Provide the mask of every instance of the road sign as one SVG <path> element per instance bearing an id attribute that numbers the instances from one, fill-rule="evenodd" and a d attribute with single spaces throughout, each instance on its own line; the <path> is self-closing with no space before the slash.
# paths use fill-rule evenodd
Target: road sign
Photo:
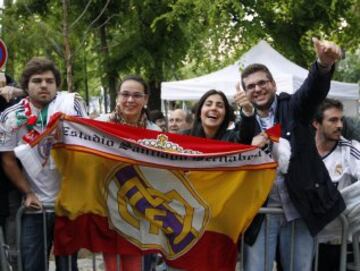
<path id="1" fill-rule="evenodd" d="M 0 39 L 0 71 L 5 65 L 7 60 L 8 54 L 6 45 L 3 40 Z"/>

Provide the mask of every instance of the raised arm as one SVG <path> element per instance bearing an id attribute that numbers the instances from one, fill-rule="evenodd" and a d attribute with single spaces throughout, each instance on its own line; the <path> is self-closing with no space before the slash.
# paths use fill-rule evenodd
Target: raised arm
<path id="1" fill-rule="evenodd" d="M 334 65 L 342 56 L 341 50 L 337 45 L 332 42 L 326 41 L 321 41 L 313 37 L 314 48 L 317 56 L 317 60 L 311 67 L 307 78 L 293 96 L 291 101 L 295 110 L 297 119 L 308 122 L 310 121 L 317 107 L 325 98 L 329 92 L 331 79 L 334 69 Z"/>

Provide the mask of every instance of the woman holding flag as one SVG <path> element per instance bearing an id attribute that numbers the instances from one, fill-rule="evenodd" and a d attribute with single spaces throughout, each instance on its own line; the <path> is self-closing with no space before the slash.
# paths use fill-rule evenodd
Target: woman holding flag
<path id="1" fill-rule="evenodd" d="M 197 107 L 193 129 L 189 131 L 191 135 L 208 138 L 238 143 L 259 145 L 264 146 L 268 140 L 266 136 L 258 136 L 253 139 L 253 132 L 255 127 L 252 122 L 242 122 L 242 125 L 230 130 L 228 128 L 233 112 L 227 99 L 223 92 L 215 90 L 210 90 L 202 96 Z M 148 120 L 146 110 L 146 106 L 149 96 L 149 91 L 146 83 L 141 77 L 135 76 L 129 76 L 124 79 L 120 85 L 116 101 L 116 108 L 112 113 L 100 116 L 98 120 L 123 124 L 155 130 L 160 130 L 160 128 Z M 121 255 L 120 260 L 121 271 L 133 271 L 142 270 L 142 262 L 141 256 L 131 255 Z M 238 94 L 236 99 L 238 107 L 241 107 L 244 115 L 253 113 L 253 108 L 251 104 L 247 99 L 245 95 Z M 104 259 L 106 270 L 109 271 L 117 270 L 117 259 L 116 254 L 104 253 Z M 170 267 L 167 270 L 177 270 Z"/>
<path id="2" fill-rule="evenodd" d="M 148 115 L 146 107 L 150 95 L 148 86 L 144 79 L 140 76 L 132 75 L 133 76 L 128 76 L 122 81 L 118 90 L 116 101 L 116 106 L 113 112 L 109 114 L 102 115 L 96 119 L 98 120 L 122 124 L 154 130 L 161 131 L 159 127 L 148 119 Z M 142 257 L 139 255 L 121 255 L 120 260 L 120 271 L 142 271 Z M 107 271 L 113 271 L 117 270 L 117 259 L 116 254 L 103 253 L 105 265 Z"/>
<path id="3" fill-rule="evenodd" d="M 255 146 L 263 147 L 270 142 L 266 133 L 262 133 L 254 137 L 254 122 L 250 121 L 242 121 L 240 125 L 235 125 L 235 129 L 228 129 L 234 113 L 224 92 L 212 89 L 206 92 L 200 99 L 197 104 L 195 114 L 193 128 L 184 132 L 185 134 L 205 138 L 244 144 L 251 144 Z M 237 92 L 235 96 L 235 103 L 241 111 L 241 115 L 245 118 L 252 115 L 254 112 L 254 108 L 247 98 L 244 92 L 237 87 Z M 182 269 L 179 269 L 168 267 L 167 271 L 179 271 Z"/>

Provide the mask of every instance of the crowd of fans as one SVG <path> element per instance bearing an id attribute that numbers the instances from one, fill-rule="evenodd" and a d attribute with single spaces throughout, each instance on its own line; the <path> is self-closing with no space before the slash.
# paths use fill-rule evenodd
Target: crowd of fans
<path id="1" fill-rule="evenodd" d="M 315 40 L 313 45 L 318 58 L 311 67 L 307 78 L 299 89 L 292 95 L 283 93 L 278 96 L 275 81 L 269 69 L 262 64 L 251 64 L 243 70 L 240 83 L 234 91 L 233 106 L 221 90 L 208 90 L 191 110 L 176 108 L 165 114 L 158 110 L 148 112 L 146 106 L 151 94 L 146 82 L 139 76 L 129 76 L 123 79 L 118 88 L 115 108 L 108 114 L 98 116 L 97 120 L 128 125 L 166 132 L 245 144 L 251 144 L 265 149 L 269 153 L 276 151 L 265 131 L 276 124 L 280 123 L 283 146 L 274 157 L 280 157 L 284 151 L 288 154 L 287 167 L 279 167 L 273 188 L 264 206 L 282 208 L 284 215 L 269 215 L 265 224 L 264 215 L 258 215 L 245 233 L 244 256 L 243 262 L 245 270 L 273 270 L 272 264 L 276 259 L 279 268 L 286 270 L 305 271 L 312 270 L 316 237 L 325 236 L 324 229 L 333 233 L 331 224 L 346 209 L 347 195 L 346 190 L 360 179 L 359 119 L 343 118 L 343 106 L 339 101 L 326 99 L 336 62 L 341 58 L 341 50 L 333 42 Z M 29 210 L 22 219 L 21 246 L 23 270 L 45 270 L 44 251 L 49 253 L 52 245 L 54 224 L 54 212 L 46 212 L 48 244 L 44 244 L 41 211 L 44 205 L 54 204 L 59 188 L 60 177 L 54 167 L 46 165 L 41 173 L 35 178 L 26 175 L 14 154 L 14 148 L 25 143 L 21 139 L 29 133 L 42 133 L 52 114 L 59 111 L 70 115 L 88 117 L 82 98 L 75 94 L 59 91 L 61 82 L 59 71 L 52 61 L 45 58 L 32 58 L 23 69 L 19 88 L 8 75 L 0 83 L 0 100 L 1 104 L 0 131 L 1 174 L 0 187 L 0 225 L 6 232 L 7 241 L 15 251 L 14 237 L 15 227 L 11 224 L 18 207 L 23 203 Z M 319 270 L 338 270 L 339 260 L 339 240 L 337 234 L 321 239 Z M 151 255 L 146 257 L 121 255 L 121 271 L 154 270 L 159 259 Z M 70 261 L 72 270 L 77 270 L 75 253 L 69 262 L 67 257 L 56 257 L 57 270 L 68 270 Z M 106 270 L 116 270 L 116 254 L 103 254 Z M 293 245 L 291 241 L 291 229 L 295 223 L 296 232 Z M 290 245 L 294 246 L 295 254 L 290 256 Z M 240 109 L 235 119 L 234 108 Z M 167 265 L 167 270 L 178 270 Z M 12 261 L 15 271 L 17 266 Z"/>

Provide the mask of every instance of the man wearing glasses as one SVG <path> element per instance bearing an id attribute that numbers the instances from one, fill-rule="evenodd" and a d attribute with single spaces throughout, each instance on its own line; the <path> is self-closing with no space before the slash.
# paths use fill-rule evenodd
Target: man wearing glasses
<path id="1" fill-rule="evenodd" d="M 317 107 L 325 98 L 329 91 L 331 77 L 333 73 L 335 62 L 341 58 L 341 49 L 333 43 L 313 39 L 315 49 L 318 59 L 311 67 L 308 76 L 300 88 L 292 95 L 285 93 L 276 96 L 276 84 L 268 68 L 261 64 L 251 64 L 242 73 L 241 83 L 246 95 L 255 107 L 255 113 L 250 116 L 242 115 L 242 121 L 252 121 L 256 122 L 254 134 L 257 134 L 279 123 L 282 129 L 281 136 L 289 142 L 291 155 L 287 172 L 278 172 L 271 192 L 266 203 L 267 207 L 283 208 L 284 215 L 269 215 L 265 222 L 264 216 L 258 215 L 250 226 L 245 235 L 244 266 L 246 271 L 273 270 L 273 263 L 275 256 L 276 246 L 279 245 L 281 262 L 284 270 L 290 270 L 292 265 L 294 271 L 310 271 L 314 249 L 314 236 L 327 224 L 340 214 L 345 208 L 344 202 L 339 193 L 332 183 L 326 168 L 317 152 L 312 131 L 310 127 L 312 117 Z M 234 99 L 240 99 L 244 93 L 238 92 Z M 292 247 L 292 229 L 295 225 L 295 234 Z"/>

